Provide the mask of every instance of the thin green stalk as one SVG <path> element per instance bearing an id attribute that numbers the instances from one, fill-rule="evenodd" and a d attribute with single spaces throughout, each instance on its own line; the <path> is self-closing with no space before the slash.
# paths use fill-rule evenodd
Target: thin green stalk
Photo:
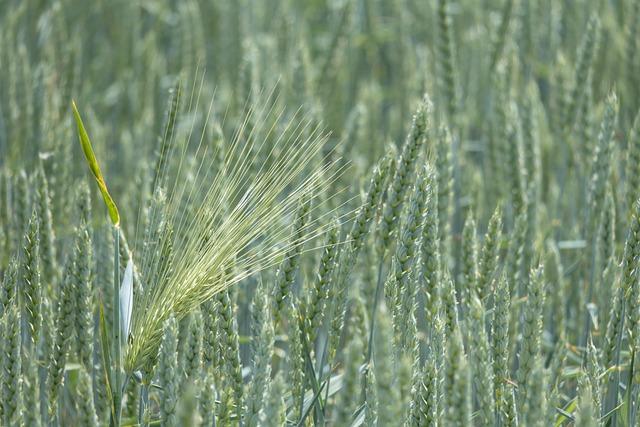
<path id="1" fill-rule="evenodd" d="M 140 388 L 139 408 L 138 413 L 138 422 L 141 427 L 145 427 L 149 426 L 148 418 L 146 414 L 149 407 L 149 384 L 143 382 Z"/>
<path id="2" fill-rule="evenodd" d="M 119 300 L 120 274 L 120 261 L 119 246 L 120 238 L 119 236 L 120 230 L 117 224 L 113 226 L 114 244 L 114 263 L 113 296 L 112 307 L 113 313 L 112 338 L 112 343 L 114 354 L 114 365 L 111 372 L 112 382 L 114 385 L 113 392 L 114 412 L 112 415 L 111 423 L 112 427 L 116 427 L 120 426 L 122 403 L 123 385 L 121 368 L 122 366 L 121 329 L 120 303 Z"/>

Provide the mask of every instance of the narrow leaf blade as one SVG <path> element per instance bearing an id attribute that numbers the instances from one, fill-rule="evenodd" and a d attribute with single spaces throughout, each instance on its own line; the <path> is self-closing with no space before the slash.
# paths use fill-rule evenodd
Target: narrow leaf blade
<path id="1" fill-rule="evenodd" d="M 72 102 L 72 107 L 74 116 L 77 126 L 78 135 L 82 148 L 90 169 L 98 185 L 103 198 L 108 210 L 111 220 L 114 225 L 118 226 L 120 222 L 120 216 L 116 205 L 109 192 L 93 150 L 91 143 L 74 100 Z"/>

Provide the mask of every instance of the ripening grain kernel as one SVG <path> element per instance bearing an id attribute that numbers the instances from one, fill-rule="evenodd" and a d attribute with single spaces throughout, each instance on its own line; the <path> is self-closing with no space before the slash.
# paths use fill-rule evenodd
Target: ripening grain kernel
<path id="1" fill-rule="evenodd" d="M 75 295 L 75 319 L 74 324 L 77 338 L 76 345 L 76 350 L 79 360 L 89 372 L 93 362 L 94 314 L 92 296 L 93 297 L 91 263 L 92 265 L 92 243 L 87 223 L 82 222 L 80 226 L 77 227 L 74 244 L 74 251 L 75 267 L 73 271 L 72 279 L 73 283 L 72 287 Z"/>
<path id="2" fill-rule="evenodd" d="M 351 423 L 353 419 L 353 415 L 359 404 L 359 399 L 360 395 L 358 389 L 361 379 L 361 373 L 360 368 L 363 361 L 364 347 L 361 337 L 352 337 L 352 341 L 348 344 L 345 352 L 343 380 L 343 386 L 340 392 L 336 406 L 336 412 L 335 425 L 347 425 Z"/>
<path id="3" fill-rule="evenodd" d="M 521 331 L 522 337 L 521 348 L 518 357 L 518 368 L 517 375 L 519 387 L 518 393 L 521 404 L 527 401 L 530 396 L 530 389 L 534 388 L 535 384 L 531 382 L 531 375 L 534 370 L 536 361 L 540 355 L 540 349 L 542 337 L 542 329 L 543 325 L 542 321 L 545 291 L 544 273 L 542 265 L 531 272 L 531 277 L 527 291 L 527 303 L 524 309 L 521 324 Z"/>
<path id="4" fill-rule="evenodd" d="M 278 325 L 283 317 L 283 312 L 287 306 L 287 302 L 292 298 L 293 286 L 297 275 L 300 255 L 302 250 L 304 229 L 308 221 L 309 212 L 311 208 L 310 198 L 303 202 L 299 208 L 293 228 L 293 234 L 292 249 L 286 255 L 277 273 L 277 282 L 274 288 L 273 301 L 273 312 L 275 320 L 275 324 Z"/>
<path id="5" fill-rule="evenodd" d="M 545 279 L 548 284 L 547 291 L 547 298 L 551 313 L 550 329 L 556 342 L 565 339 L 567 326 L 566 325 L 566 282 L 564 276 L 564 268 L 562 262 L 560 253 L 555 242 L 549 239 L 546 246 L 547 248 L 547 254 L 544 267 Z"/>
<path id="6" fill-rule="evenodd" d="M 178 325 L 176 319 L 171 317 L 165 322 L 164 333 L 159 352 L 158 372 L 159 382 L 163 388 L 160 402 L 159 403 L 162 422 L 162 425 L 167 427 L 178 426 L 177 421 L 176 407 L 179 396 L 178 394 L 179 378 L 176 374 L 178 370 L 177 346 L 178 340 Z"/>
<path id="7" fill-rule="evenodd" d="M 469 352 L 471 370 L 476 390 L 478 394 L 480 424 L 489 426 L 494 424 L 494 378 L 492 370 L 492 364 L 491 354 L 488 337 L 485 326 L 485 311 L 478 297 L 474 295 L 469 303 L 468 330 L 468 335 L 469 348 L 474 350 Z"/>
<path id="8" fill-rule="evenodd" d="M 239 352 L 238 331 L 237 321 L 235 317 L 230 291 L 226 291 L 216 294 L 217 324 L 219 332 L 219 337 L 222 343 L 222 362 L 225 375 L 225 387 L 233 391 L 233 398 L 239 415 L 241 414 L 243 405 L 243 392 L 242 369 Z"/>
<path id="9" fill-rule="evenodd" d="M 14 247 L 18 247 L 19 243 L 19 240 L 25 233 L 31 212 L 30 207 L 30 187 L 27 175 L 24 171 L 20 171 L 17 176 L 14 177 L 14 185 L 13 187 L 16 193 L 14 203 L 15 203 L 14 210 L 15 213 L 12 220 L 14 241 Z"/>
<path id="10" fill-rule="evenodd" d="M 446 269 L 443 278 L 442 302 L 445 321 L 445 335 L 448 336 L 455 330 L 458 328 L 458 302 L 456 296 L 456 292 L 454 284 L 448 272 Z"/>
<path id="11" fill-rule="evenodd" d="M 507 384 L 510 378 L 509 361 L 509 344 L 510 326 L 511 322 L 510 315 L 511 311 L 510 306 L 511 302 L 509 286 L 504 274 L 498 281 L 493 296 L 494 303 L 493 314 L 491 325 L 491 345 L 494 375 L 494 383 L 495 401 L 497 413 L 505 412 L 508 401 L 508 388 Z"/>
<path id="12" fill-rule="evenodd" d="M 302 332 L 295 321 L 296 308 L 291 304 L 289 308 L 289 318 L 293 320 L 289 326 L 291 330 L 288 335 L 289 337 L 289 348 L 287 364 L 288 370 L 288 380 L 292 398 L 292 415 L 294 419 L 298 420 L 302 415 L 304 399 L 304 394 L 306 389 L 305 374 L 305 367 L 304 352 L 302 340 Z"/>
<path id="13" fill-rule="evenodd" d="M 357 213 L 347 240 L 351 241 L 349 245 L 341 250 L 337 258 L 339 265 L 334 284 L 331 288 L 329 298 L 331 302 L 331 325 L 329 356 L 331 360 L 337 348 L 337 341 L 344 324 L 344 317 L 347 309 L 348 289 L 348 283 L 366 238 L 383 196 L 387 179 L 395 163 L 392 158 L 385 156 L 373 170 L 366 196 Z M 376 300 L 372 312 L 371 322 L 374 323 L 375 318 Z M 374 330 L 372 326 L 370 333 Z"/>
<path id="14" fill-rule="evenodd" d="M 510 238 L 509 248 L 506 262 L 507 278 L 512 295 L 521 296 L 525 291 L 529 279 L 528 274 L 527 267 L 531 260 L 525 260 L 525 253 L 526 237 L 528 226 L 528 216 L 526 210 L 518 214 L 515 219 L 515 223 Z"/>
<path id="15" fill-rule="evenodd" d="M 270 391 L 265 403 L 265 407 L 264 416 L 261 423 L 266 427 L 280 427 L 286 424 L 286 409 L 284 397 L 286 388 L 282 373 L 280 372 L 276 374 L 269 387 Z"/>
<path id="16" fill-rule="evenodd" d="M 188 331 L 188 336 L 186 344 L 184 369 L 186 382 L 183 383 L 183 388 L 200 380 L 202 371 L 202 353 L 203 331 L 203 324 L 202 315 L 199 311 L 195 311 L 190 315 L 190 319 Z"/>
<path id="17" fill-rule="evenodd" d="M 601 376 L 603 373 L 600 363 L 598 350 L 591 339 L 587 346 L 586 365 L 586 373 L 587 377 L 586 379 L 592 391 L 593 405 L 596 414 L 601 413 Z"/>
<path id="18" fill-rule="evenodd" d="M 214 425 L 216 421 L 215 414 L 215 408 L 216 390 L 212 375 L 206 374 L 202 382 L 202 386 L 200 392 L 199 405 L 199 409 L 202 419 L 202 426 L 210 427 Z"/>
<path id="19" fill-rule="evenodd" d="M 39 234 L 41 266 L 43 277 L 43 287 L 50 296 L 52 292 L 54 284 L 59 274 L 58 267 L 56 244 L 56 238 L 53 226 L 52 207 L 49 185 L 41 162 L 38 167 L 37 176 L 38 181 L 37 188 L 37 199 L 36 199 L 38 214 L 40 221 Z"/>
<path id="20" fill-rule="evenodd" d="M 200 417 L 198 409 L 198 401 L 196 393 L 196 386 L 192 383 L 188 383 L 185 388 L 181 393 L 176 406 L 177 426 L 194 426 L 198 424 Z"/>
<path id="21" fill-rule="evenodd" d="M 398 239 L 394 259 L 396 266 L 394 271 L 397 287 L 392 302 L 396 307 L 398 317 L 394 316 L 394 324 L 401 333 L 400 338 L 400 347 L 405 350 L 411 345 L 410 338 L 406 335 L 409 331 L 409 320 L 412 315 L 413 317 L 416 291 L 416 282 L 414 278 L 417 273 L 415 269 L 426 208 L 426 199 L 430 183 L 426 176 L 426 170 L 416 178 L 416 182 Z"/>
<path id="22" fill-rule="evenodd" d="M 593 133 L 595 128 L 594 125 L 593 108 L 594 104 L 592 87 L 593 85 L 592 74 L 590 72 L 585 86 L 585 90 L 578 114 L 578 119 L 576 122 L 575 131 L 579 137 L 577 138 L 579 145 L 578 150 L 578 167 L 582 168 L 588 166 L 588 161 L 592 158 L 594 149 L 594 142 Z"/>
<path id="23" fill-rule="evenodd" d="M 340 228 L 338 220 L 335 219 L 331 229 L 328 231 L 323 251 L 318 264 L 316 276 L 305 306 L 305 320 L 306 332 L 309 343 L 314 343 L 316 338 L 317 330 L 325 317 L 324 313 L 327 306 L 327 302 L 330 288 L 335 284 L 332 278 L 334 271 L 338 268 L 337 259 L 339 251 L 338 242 Z"/>
<path id="24" fill-rule="evenodd" d="M 635 117 L 631 131 L 630 131 L 627 143 L 625 181 L 626 202 L 628 207 L 629 212 L 631 212 L 635 203 L 640 197 L 640 112 L 638 112 Z"/>
<path id="25" fill-rule="evenodd" d="M 0 291 L 0 319 L 10 306 L 10 304 L 16 295 L 17 283 L 18 263 L 16 259 L 12 258 L 9 262 L 4 274 Z"/>
<path id="26" fill-rule="evenodd" d="M 439 129 L 436 144 L 436 158 L 435 167 L 437 178 L 437 214 L 440 257 L 445 266 L 448 262 L 448 255 L 450 251 L 450 228 L 453 200 L 453 174 L 452 151 L 453 144 L 449 130 L 445 127 Z"/>
<path id="27" fill-rule="evenodd" d="M 23 382 L 21 374 L 22 367 L 21 362 L 22 357 L 21 352 L 21 315 L 16 305 L 12 305 L 6 312 L 2 324 L 3 345 L 1 387 L 2 385 L 2 414 L 3 424 L 7 426 L 15 425 L 19 425 L 22 415 L 22 388 Z"/>
<path id="28" fill-rule="evenodd" d="M 500 23 L 494 36 L 493 37 L 489 68 L 490 70 L 494 70 L 497 63 L 503 54 L 505 43 L 505 41 L 510 29 L 512 18 L 512 13 L 514 4 L 514 0 L 504 0 L 504 2 L 501 11 Z"/>
<path id="29" fill-rule="evenodd" d="M 400 396 L 399 389 L 396 382 L 396 372 L 394 368 L 393 355 L 393 333 L 390 316 L 385 310 L 380 310 L 377 325 L 375 332 L 375 344 L 374 367 L 377 383 L 377 393 L 379 402 L 384 402 L 384 410 L 378 410 L 378 425 L 392 425 L 399 420 L 404 409 L 400 404 Z"/>
<path id="30" fill-rule="evenodd" d="M 463 426 L 470 425 L 471 419 L 471 402 L 470 398 L 471 390 L 471 379 L 470 372 L 459 329 L 455 329 L 448 339 L 447 351 L 446 355 L 447 359 L 445 370 L 445 384 L 444 388 L 445 408 L 445 415 L 444 422 L 448 425 Z"/>
<path id="31" fill-rule="evenodd" d="M 23 417 L 24 426 L 29 426 L 38 427 L 42 424 L 40 408 L 40 396 L 39 375 L 37 361 L 33 356 L 24 358 L 22 369 L 22 402 L 24 406 Z M 93 402 L 92 398 L 88 399 Z M 92 396 L 89 392 L 88 396 Z"/>
<path id="32" fill-rule="evenodd" d="M 167 168 L 168 160 L 171 156 L 175 147 L 175 140 L 174 135 L 177 115 L 180 107 L 181 87 L 177 82 L 170 91 L 170 95 L 167 107 L 165 111 L 165 125 L 163 134 L 158 140 L 159 149 L 155 155 L 156 157 L 154 171 L 154 175 L 151 187 L 151 194 L 154 194 L 157 188 L 165 187 L 167 176 Z"/>
<path id="33" fill-rule="evenodd" d="M 78 426 L 94 426 L 98 425 L 98 418 L 96 413 L 92 396 L 92 381 L 90 376 L 82 366 L 79 371 L 78 387 L 77 391 L 78 417 Z"/>
<path id="34" fill-rule="evenodd" d="M 57 401 L 64 378 L 64 369 L 69 350 L 68 346 L 74 332 L 75 304 L 72 275 L 75 268 L 75 263 L 74 256 L 72 255 L 67 258 L 65 266 L 65 270 L 58 296 L 55 317 L 55 336 L 53 344 L 53 348 L 49 358 L 47 379 L 49 403 L 49 413 L 51 417 L 55 416 L 57 412 Z"/>
<path id="35" fill-rule="evenodd" d="M 495 276 L 498 266 L 502 234 L 502 210 L 500 205 L 498 205 L 490 219 L 484 239 L 480 256 L 477 280 L 477 294 L 482 302 L 491 294 L 495 280 Z"/>
<path id="36" fill-rule="evenodd" d="M 217 314 L 216 302 L 213 298 L 201 304 L 201 309 L 203 320 L 203 357 L 204 371 L 210 373 L 219 371 L 221 352 L 219 336 L 219 332 L 217 325 L 216 312 Z"/>
<path id="37" fill-rule="evenodd" d="M 630 223 L 623 253 L 620 278 L 616 281 L 617 285 L 607 327 L 603 359 L 604 366 L 608 367 L 619 362 L 622 340 L 626 330 L 635 331 L 640 323 L 640 285 L 637 280 L 636 261 L 640 256 L 640 202 L 636 202 Z M 606 403 L 603 412 L 610 410 L 617 400 L 615 376 L 610 374 Z"/>
<path id="38" fill-rule="evenodd" d="M 569 95 L 564 124 L 565 129 L 571 129 L 575 121 L 576 113 L 584 92 L 584 85 L 587 81 L 587 77 L 593 65 L 594 59 L 596 55 L 600 29 L 600 22 L 597 15 L 593 14 L 590 19 L 585 33 L 581 42 L 576 65 L 573 86 Z"/>
<path id="39" fill-rule="evenodd" d="M 395 174 L 389 186 L 380 223 L 380 237 L 383 250 L 387 251 L 391 249 L 393 240 L 393 235 L 398 225 L 406 195 L 414 180 L 416 164 L 421 154 L 422 147 L 426 140 L 426 134 L 429 128 L 429 118 L 431 106 L 430 100 L 425 96 L 414 116 L 411 130 L 403 147 L 402 153 L 398 159 Z"/>
<path id="40" fill-rule="evenodd" d="M 34 209 L 25 232 L 23 242 L 21 279 L 19 284 L 21 305 L 27 328 L 27 344 L 32 348 L 35 346 L 40 329 L 41 317 L 40 313 L 41 293 L 40 261 L 38 232 L 39 226 L 39 220 L 36 209 Z"/>
<path id="41" fill-rule="evenodd" d="M 629 17 L 629 21 L 627 28 L 625 53 L 624 58 L 626 62 L 626 86 L 631 92 L 627 103 L 630 107 L 632 111 L 638 107 L 638 83 L 640 83 L 638 79 L 638 64 L 637 60 L 638 40 L 638 27 L 640 23 L 640 3 L 637 1 L 633 1 L 630 7 Z"/>
<path id="42" fill-rule="evenodd" d="M 366 377 L 364 380 L 366 388 L 363 388 L 363 393 L 365 397 L 365 425 L 377 425 L 377 414 L 379 402 L 377 394 L 377 383 L 374 370 L 366 367 L 364 374 Z"/>
<path id="43" fill-rule="evenodd" d="M 524 425 L 534 427 L 545 427 L 545 418 L 540 414 L 547 414 L 547 398 L 546 400 L 547 386 L 547 372 L 543 365 L 543 360 L 539 354 L 536 358 L 532 372 L 527 384 L 527 398 L 524 402 L 520 411 L 519 416 L 522 420 Z"/>
<path id="44" fill-rule="evenodd" d="M 588 213 L 587 233 L 589 238 L 593 239 L 596 234 L 597 221 L 598 217 L 596 213 L 600 211 L 603 207 L 605 198 L 606 184 L 609 178 L 611 168 L 612 154 L 614 147 L 614 141 L 613 139 L 618 117 L 618 100 L 616 94 L 613 92 L 608 95 L 605 105 L 604 115 L 602 120 L 598 137 L 598 141 L 593 156 L 591 167 L 591 177 L 588 189 L 587 200 L 589 204 L 587 213 Z"/>
<path id="45" fill-rule="evenodd" d="M 267 295 L 264 284 L 259 284 L 255 292 L 252 307 L 252 322 L 251 326 L 252 336 L 251 346 L 253 351 L 253 356 L 252 379 L 249 385 L 246 400 L 247 408 L 245 412 L 245 420 L 247 427 L 254 427 L 259 425 L 263 413 L 264 399 L 267 393 L 271 375 L 271 360 L 273 356 L 274 333 Z"/>
<path id="46" fill-rule="evenodd" d="M 604 366 L 609 367 L 616 363 L 618 343 L 620 336 L 624 333 L 623 329 L 624 319 L 624 295 L 625 293 L 620 280 L 616 279 L 614 283 L 613 296 L 613 300 L 611 304 L 608 319 L 603 345 L 603 354 L 602 361 Z"/>
<path id="47" fill-rule="evenodd" d="M 448 119 L 451 126 L 455 126 L 456 122 L 457 102 L 458 102 L 456 80 L 456 66 L 454 56 L 454 44 L 452 27 L 448 0 L 439 0 L 437 4 L 437 24 L 438 28 L 437 49 L 438 88 L 440 92 L 442 102 L 446 107 Z"/>
<path id="48" fill-rule="evenodd" d="M 461 273 L 459 287 L 461 294 L 461 304 L 466 307 L 470 302 L 473 296 L 477 295 L 477 278 L 478 266 L 477 233 L 475 220 L 473 213 L 469 213 L 465 221 L 462 233 L 462 242 L 460 266 Z"/>
<path id="49" fill-rule="evenodd" d="M 439 301 L 439 289 L 441 273 L 441 246 L 439 242 L 438 213 L 438 182 L 436 178 L 437 172 L 431 168 L 427 178 L 430 183 L 426 189 L 426 201 L 424 221 L 420 243 L 419 261 L 421 265 L 420 274 L 421 274 L 418 286 L 424 293 L 427 300 L 425 303 L 425 309 L 427 316 L 433 320 L 437 314 Z"/>
<path id="50" fill-rule="evenodd" d="M 423 370 L 418 372 L 419 379 L 412 391 L 413 396 L 409 422 L 411 426 L 419 427 L 424 426 L 433 426 L 437 425 L 438 413 L 438 374 L 435 356 L 431 355 L 427 358 Z"/>
<path id="51" fill-rule="evenodd" d="M 529 202 L 528 197 L 529 172 L 526 167 L 525 160 L 525 152 L 523 147 L 522 134 L 519 127 L 520 117 L 514 103 L 508 106 L 505 127 L 506 125 L 506 140 L 507 144 L 506 155 L 506 159 L 508 163 L 507 176 L 509 183 L 510 197 L 514 213 L 517 214 L 526 210 Z"/>

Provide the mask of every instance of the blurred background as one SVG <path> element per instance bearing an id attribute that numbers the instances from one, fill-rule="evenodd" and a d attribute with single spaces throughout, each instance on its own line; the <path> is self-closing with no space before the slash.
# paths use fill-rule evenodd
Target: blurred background
<path id="1" fill-rule="evenodd" d="M 600 17 L 602 31 L 590 81 L 580 82 L 599 100 L 615 83 L 628 121 L 637 104 L 637 60 L 625 36 L 631 30 L 630 3 L 619 0 L 510 1 L 500 0 L 458 0 L 446 4 L 451 24 L 453 72 L 443 71 L 440 80 L 451 74 L 455 97 L 452 101 L 437 79 L 438 38 L 436 1 L 412 0 L 294 0 L 76 1 L 6 0 L 0 3 L 0 164 L 13 174 L 41 159 L 52 180 L 82 175 L 75 138 L 69 106 L 72 97 L 78 102 L 117 201 L 132 208 L 140 195 L 127 183 L 144 181 L 162 131 L 170 90 L 179 81 L 187 98 L 195 84 L 201 95 L 187 112 L 198 115 L 194 123 L 201 126 L 215 92 L 214 119 L 209 124 L 205 139 L 211 141 L 224 115 L 227 134 L 240 119 L 252 93 L 277 86 L 280 102 L 294 110 L 303 105 L 331 132 L 333 142 L 345 140 L 342 154 L 353 163 L 352 173 L 358 178 L 385 152 L 385 144 L 402 144 L 418 101 L 426 91 L 436 105 L 434 117 L 441 120 L 450 106 L 457 112 L 453 129 L 460 147 L 457 167 L 470 160 L 475 166 L 457 175 L 473 185 L 456 185 L 463 205 L 487 175 L 492 123 L 496 122 L 492 101 L 496 86 L 507 84 L 514 102 L 522 104 L 521 92 L 534 92 L 533 108 L 538 127 L 553 129 L 554 118 L 561 114 L 554 108 L 569 95 L 579 45 L 591 13 Z M 543 155 L 554 150 L 551 139 L 540 139 Z M 180 141 L 193 121 L 185 119 Z M 59 207 L 69 206 L 58 194 Z"/>

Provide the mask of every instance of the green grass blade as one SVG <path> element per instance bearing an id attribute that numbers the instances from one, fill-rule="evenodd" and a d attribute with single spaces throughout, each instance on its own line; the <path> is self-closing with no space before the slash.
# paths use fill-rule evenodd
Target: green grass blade
<path id="1" fill-rule="evenodd" d="M 72 102 L 72 106 L 74 117 L 76 122 L 79 139 L 90 169 L 98 185 L 104 201 L 107 207 L 111 221 L 116 226 L 118 226 L 120 222 L 120 218 L 117 206 L 109 193 L 106 183 L 104 179 L 97 160 L 93 151 L 91 143 L 74 100 Z"/>

